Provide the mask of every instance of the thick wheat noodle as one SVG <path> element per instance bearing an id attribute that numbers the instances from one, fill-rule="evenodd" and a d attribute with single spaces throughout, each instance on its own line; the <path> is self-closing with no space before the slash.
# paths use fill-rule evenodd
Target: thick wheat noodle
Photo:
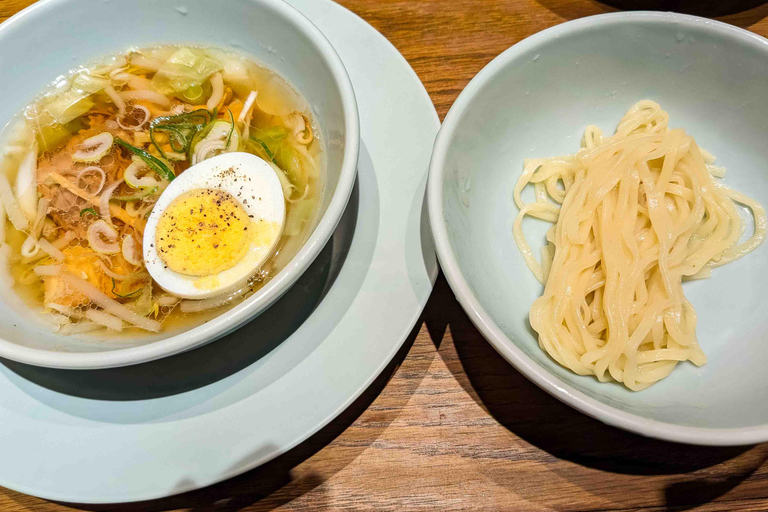
<path id="1" fill-rule="evenodd" d="M 710 269 L 742 257 L 765 241 L 767 224 L 764 208 L 757 202 L 714 181 L 712 174 L 722 176 L 722 169 L 712 166 L 713 157 L 699 149 L 693 138 L 680 129 L 669 130 L 667 113 L 653 101 L 642 101 L 633 106 L 621 120 L 614 136 L 606 137 L 593 125 L 585 130 L 584 147 L 572 156 L 526 161 L 524 171 L 514 189 L 514 199 L 520 210 L 513 224 L 513 234 L 526 263 L 545 288 L 542 296 L 533 303 L 529 316 L 531 325 L 538 334 L 540 346 L 558 363 L 581 375 L 594 375 L 601 381 L 616 380 L 632 390 L 640 390 L 667 376 L 679 361 L 689 360 L 699 366 L 707 361 L 695 335 L 696 313 L 683 294 L 682 280 L 708 277 Z M 522 221 L 527 215 L 553 223 L 549 231 L 540 264 L 522 234 Z M 754 217 L 754 233 L 745 241 L 740 243 L 744 228 L 736 203 L 749 207 Z M 535 202 L 525 203 L 520 195 L 528 184 L 533 185 Z"/>

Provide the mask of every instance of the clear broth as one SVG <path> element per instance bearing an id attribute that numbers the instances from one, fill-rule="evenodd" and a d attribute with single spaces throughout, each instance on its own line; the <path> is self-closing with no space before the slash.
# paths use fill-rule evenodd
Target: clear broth
<path id="1" fill-rule="evenodd" d="M 88 208 L 98 213 L 98 206 L 75 196 L 66 199 L 74 202 L 67 210 L 61 186 L 52 185 L 45 173 L 52 171 L 77 181 L 74 176 L 86 166 L 95 165 L 103 169 L 109 180 L 119 180 L 125 170 L 127 155 L 116 146 L 95 164 L 79 164 L 66 159 L 82 140 L 101 131 L 109 131 L 156 156 L 179 153 L 167 134 L 160 140 L 149 140 L 148 122 L 139 129 L 123 130 L 122 126 L 130 126 L 129 114 L 138 123 L 141 107 L 148 111 L 152 119 L 205 108 L 205 100 L 215 93 L 212 79 L 207 77 L 198 89 L 197 84 L 165 94 L 168 104 L 142 99 L 131 99 L 132 92 L 165 87 L 177 77 L 165 71 L 174 57 L 184 52 L 210 59 L 223 79 L 225 93 L 210 120 L 236 120 L 248 102 L 250 91 L 258 91 L 251 116 L 242 123 L 234 122 L 241 135 L 239 150 L 250 152 L 271 163 L 281 172 L 286 196 L 286 226 L 276 251 L 244 288 L 231 295 L 224 305 L 198 312 L 184 313 L 179 305 L 161 305 L 158 299 L 167 295 L 155 282 L 131 284 L 125 294 L 116 295 L 124 284 L 104 286 L 102 277 L 95 275 L 92 280 L 102 284 L 99 288 L 119 302 L 132 308 L 139 299 L 122 297 L 141 284 L 140 298 L 150 289 L 153 311 L 146 316 L 162 321 L 162 332 L 176 332 L 192 328 L 237 305 L 260 289 L 292 259 L 306 241 L 315 224 L 324 183 L 325 163 L 316 123 L 306 101 L 277 74 L 241 55 L 216 49 L 175 46 L 164 46 L 131 51 L 110 57 L 97 64 L 77 69 L 56 80 L 47 92 L 12 121 L 0 137 L 0 146 L 4 149 L 0 169 L 13 187 L 25 153 L 24 129 L 28 148 L 37 146 L 38 197 L 50 197 L 50 205 L 41 237 L 55 243 L 63 231 L 77 232 L 76 238 L 61 248 L 68 254 L 78 250 L 94 261 L 85 265 L 99 266 L 95 259 L 109 259 L 108 269 L 121 274 L 117 269 L 140 272 L 140 268 L 131 265 L 120 255 L 90 255 L 93 250 L 83 232 L 89 223 L 97 221 Z M 5 222 L 5 242 L 10 248 L 10 270 L 15 290 L 29 307 L 43 312 L 43 318 L 66 328 L 77 325 L 84 310 L 95 307 L 88 301 L 81 305 L 73 294 L 69 295 L 76 314 L 68 316 L 70 324 L 58 312 L 47 309 L 44 281 L 32 271 L 35 266 L 58 263 L 47 256 L 34 262 L 22 256 L 22 248 L 30 231 L 19 231 L 8 218 Z M 127 114 L 120 116 L 116 102 L 104 88 L 89 93 L 87 87 L 95 88 L 106 82 L 126 103 Z M 156 196 L 122 205 L 146 217 Z M 183 161 L 165 160 L 177 176 L 189 167 L 189 156 Z M 120 238 L 130 235 L 140 238 L 140 232 L 115 220 Z M 134 337 L 146 331 L 128 326 L 122 333 Z M 131 192 L 124 184 L 117 189 L 124 193 Z M 89 279 L 98 270 L 86 268 Z M 172 83 L 171 87 L 185 87 L 186 83 Z M 103 329 L 93 332 L 101 336 L 108 332 Z M 150 69 L 158 63 L 162 64 L 159 71 Z M 94 78 L 95 85 L 88 84 L 88 77 Z M 243 137 L 247 124 L 248 138 Z"/>

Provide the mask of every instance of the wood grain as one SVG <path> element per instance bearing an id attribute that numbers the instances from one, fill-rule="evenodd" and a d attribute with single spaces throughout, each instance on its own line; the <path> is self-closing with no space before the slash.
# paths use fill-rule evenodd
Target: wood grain
<path id="1" fill-rule="evenodd" d="M 116 510 L 133 511 L 187 510 L 202 511 L 269 510 L 522 510 L 595 511 L 602 510 L 657 511 L 665 510 L 742 511 L 768 510 L 768 445 L 720 449 L 697 448 L 648 440 L 605 426 L 568 408 L 536 388 L 499 357 L 469 322 L 441 277 L 419 324 L 392 364 L 361 398 L 337 420 L 299 447 L 258 469 L 219 485 L 176 497 L 137 504 L 106 507 L 59 504 L 0 489 L 0 511 Z M 466 83 L 494 56 L 530 34 L 570 19 L 610 11 L 616 8 L 592 1 L 562 0 L 346 0 L 342 3 L 380 30 L 407 58 L 427 88 L 442 119 Z M 677 0 L 674 9 L 712 16 L 768 36 L 768 6 L 753 1 L 713 2 Z M 26 0 L 0 0 L 0 20 L 29 4 Z M 616 7 L 639 7 L 639 1 L 612 0 Z M 669 4 L 644 2 L 652 7 Z"/>

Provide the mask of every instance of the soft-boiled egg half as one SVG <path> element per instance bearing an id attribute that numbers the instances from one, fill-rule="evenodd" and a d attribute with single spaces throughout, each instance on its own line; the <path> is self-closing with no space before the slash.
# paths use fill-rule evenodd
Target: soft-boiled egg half
<path id="1" fill-rule="evenodd" d="M 285 218 L 285 202 L 281 183 L 271 165 L 256 156 L 241 152 L 233 152 L 210 158 L 189 168 L 170 183 L 159 198 L 146 224 L 143 240 L 143 254 L 147 270 L 155 281 L 169 293 L 185 298 L 202 299 L 235 291 L 245 285 L 272 253 L 281 237 Z"/>

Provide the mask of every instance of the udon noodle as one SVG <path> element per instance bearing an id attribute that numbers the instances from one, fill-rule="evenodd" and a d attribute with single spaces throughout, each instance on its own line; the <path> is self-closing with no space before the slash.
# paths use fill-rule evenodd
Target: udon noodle
<path id="1" fill-rule="evenodd" d="M 58 333 L 75 334 L 93 331 L 98 336 L 124 331 L 140 337 L 141 332 L 194 327 L 248 298 L 280 271 L 299 251 L 312 230 L 324 183 L 324 157 L 309 104 L 280 76 L 244 56 L 213 48 L 162 46 L 113 55 L 97 65 L 79 68 L 56 80 L 52 88 L 22 111 L 0 135 L 0 284 L 9 284 Z M 170 181 L 202 161 L 229 152 L 247 152 L 271 165 L 282 185 L 286 216 L 280 241 L 268 260 L 235 293 L 199 300 L 184 300 L 156 283 L 143 261 L 142 242 L 147 219 Z"/>
<path id="2" fill-rule="evenodd" d="M 720 184 L 724 169 L 713 166 L 714 158 L 698 147 L 694 139 L 681 129 L 668 129 L 668 114 L 653 101 L 642 101 L 633 106 L 621 120 L 614 135 L 606 138 L 596 126 L 586 128 L 582 149 L 570 156 L 526 161 L 523 173 L 514 189 L 514 199 L 520 210 L 513 224 L 514 237 L 531 271 L 545 287 L 544 292 L 532 305 L 529 318 L 541 346 L 556 362 L 580 375 L 595 375 L 599 381 L 616 380 L 632 390 L 641 390 L 666 377 L 681 360 L 701 365 L 707 361 L 694 333 L 697 319 L 694 309 L 683 293 L 682 280 L 709 277 L 710 269 L 734 261 L 755 249 L 766 237 L 766 214 L 761 204 Z M 547 234 L 540 264 L 523 236 L 522 221 L 527 215 L 553 223 Z M 754 216 L 755 232 L 741 243 L 745 228 L 736 203 L 747 206 Z M 525 204 L 520 194 L 527 185 L 532 185 L 536 201 Z"/>

